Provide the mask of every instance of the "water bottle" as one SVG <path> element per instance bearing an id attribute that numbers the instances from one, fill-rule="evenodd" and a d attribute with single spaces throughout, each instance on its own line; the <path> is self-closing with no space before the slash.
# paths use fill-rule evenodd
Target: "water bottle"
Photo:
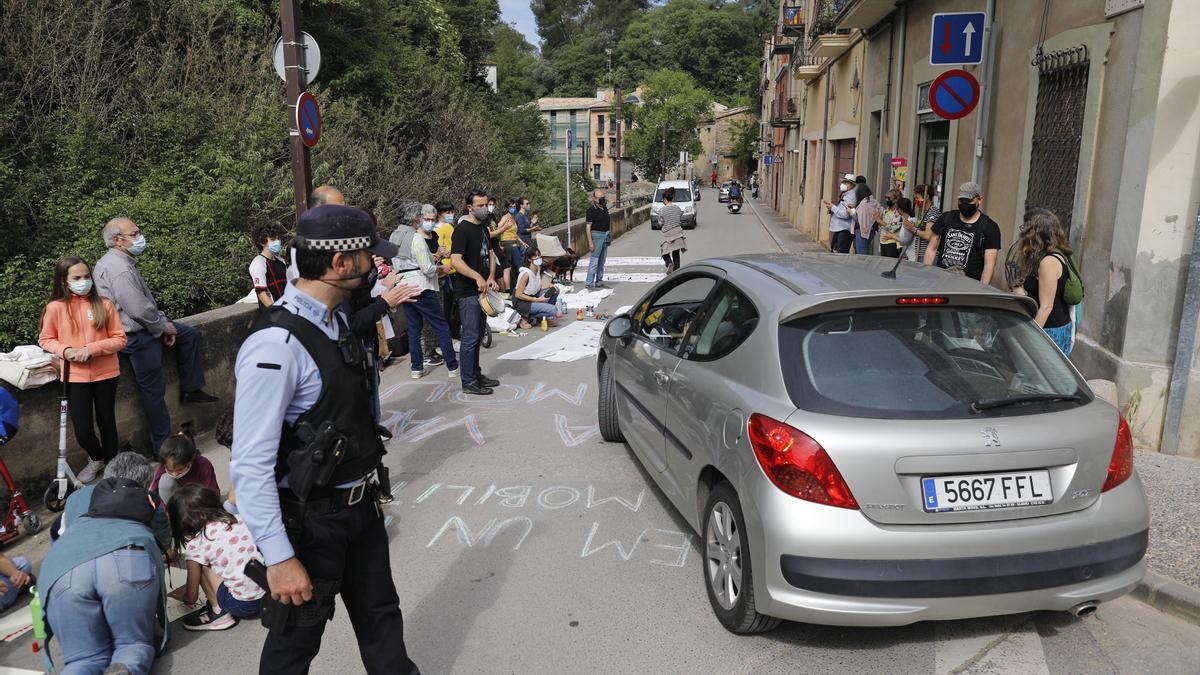
<path id="1" fill-rule="evenodd" d="M 32 646 L 33 652 L 37 653 L 44 642 L 46 637 L 43 615 L 42 605 L 39 592 L 36 586 L 31 586 L 30 591 L 32 597 L 29 605 L 32 617 L 33 631 L 35 640 Z"/>
<path id="2" fill-rule="evenodd" d="M 542 332 L 548 332 L 548 323 L 547 318 L 543 316 L 540 322 L 540 328 Z"/>

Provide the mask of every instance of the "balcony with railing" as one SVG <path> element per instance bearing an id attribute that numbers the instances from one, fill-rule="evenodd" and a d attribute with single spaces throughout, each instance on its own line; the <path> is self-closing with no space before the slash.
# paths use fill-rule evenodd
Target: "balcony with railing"
<path id="1" fill-rule="evenodd" d="M 851 35 L 848 29 L 839 28 L 836 19 L 845 8 L 851 0 L 817 0 L 815 7 L 815 15 L 809 33 L 809 55 L 814 57 L 831 59 L 836 58 L 849 49 L 851 42 Z"/>
<path id="2" fill-rule="evenodd" d="M 777 55 L 790 54 L 794 46 L 794 39 L 785 35 L 781 32 L 777 32 L 773 37 L 772 42 L 772 54 Z"/>
<path id="3" fill-rule="evenodd" d="M 876 25 L 896 9 L 896 0 L 848 0 L 838 13 L 835 19 L 837 28 L 846 30 L 853 29 L 866 30 Z"/>
<path id="4" fill-rule="evenodd" d="M 793 78 L 798 80 L 805 81 L 816 79 L 821 74 L 825 60 L 820 58 L 804 54 L 793 56 L 790 62 Z"/>
<path id="5" fill-rule="evenodd" d="M 771 104 L 771 126 L 777 128 L 800 126 L 800 107 L 798 101 L 794 98 L 790 98 L 783 101 Z"/>
<path id="6" fill-rule="evenodd" d="M 804 31 L 804 14 L 802 6 L 796 4 L 794 5 L 784 5 L 782 12 L 782 19 L 779 27 L 782 34 L 791 37 L 803 37 Z"/>

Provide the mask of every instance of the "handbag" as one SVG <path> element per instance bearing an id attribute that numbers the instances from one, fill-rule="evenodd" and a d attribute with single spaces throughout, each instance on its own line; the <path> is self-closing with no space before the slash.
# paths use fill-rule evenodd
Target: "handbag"
<path id="1" fill-rule="evenodd" d="M 1085 293 L 1081 279 L 1074 263 L 1073 256 L 1065 256 L 1060 253 L 1053 253 L 1052 255 L 1057 258 L 1063 263 L 1067 276 L 1062 295 L 1062 301 L 1069 305 L 1078 305 L 1083 301 Z"/>

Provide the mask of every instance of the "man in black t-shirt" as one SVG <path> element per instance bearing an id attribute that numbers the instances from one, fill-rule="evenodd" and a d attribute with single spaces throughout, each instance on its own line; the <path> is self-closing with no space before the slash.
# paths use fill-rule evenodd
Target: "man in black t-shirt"
<path id="1" fill-rule="evenodd" d="M 586 233 L 589 249 L 591 254 L 585 284 L 588 289 L 597 288 L 607 288 L 603 282 L 604 266 L 609 245 L 611 241 L 610 230 L 610 215 L 607 208 L 606 196 L 604 190 L 595 190 L 593 194 L 593 200 L 587 211 L 586 218 Z"/>
<path id="2" fill-rule="evenodd" d="M 490 218 L 487 193 L 475 190 L 468 195 L 466 201 L 466 215 L 459 220 L 452 235 L 450 256 L 452 264 L 457 273 L 454 277 L 454 292 L 461 320 L 461 340 L 459 354 L 462 387 L 464 392 L 481 395 L 491 394 L 500 382 L 482 375 L 479 363 L 479 352 L 486 327 L 486 317 L 480 305 L 478 294 L 498 288 L 495 278 L 496 260 L 489 246 L 488 222 Z"/>
<path id="3" fill-rule="evenodd" d="M 958 194 L 958 210 L 945 212 L 933 226 L 924 263 L 962 272 L 969 277 L 990 285 L 1001 244 L 1001 234 L 998 225 L 980 210 L 983 200 L 979 185 L 968 181 L 960 186 Z"/>

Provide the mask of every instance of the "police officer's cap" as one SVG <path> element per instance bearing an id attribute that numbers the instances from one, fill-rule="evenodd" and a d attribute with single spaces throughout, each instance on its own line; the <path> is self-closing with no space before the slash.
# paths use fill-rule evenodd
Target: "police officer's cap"
<path id="1" fill-rule="evenodd" d="M 390 259 L 398 255 L 398 245 L 378 236 L 373 220 L 369 214 L 361 209 L 345 205 L 325 204 L 305 211 L 298 220 L 293 245 L 299 249 L 316 251 L 349 252 L 366 249 L 375 255 Z"/>

